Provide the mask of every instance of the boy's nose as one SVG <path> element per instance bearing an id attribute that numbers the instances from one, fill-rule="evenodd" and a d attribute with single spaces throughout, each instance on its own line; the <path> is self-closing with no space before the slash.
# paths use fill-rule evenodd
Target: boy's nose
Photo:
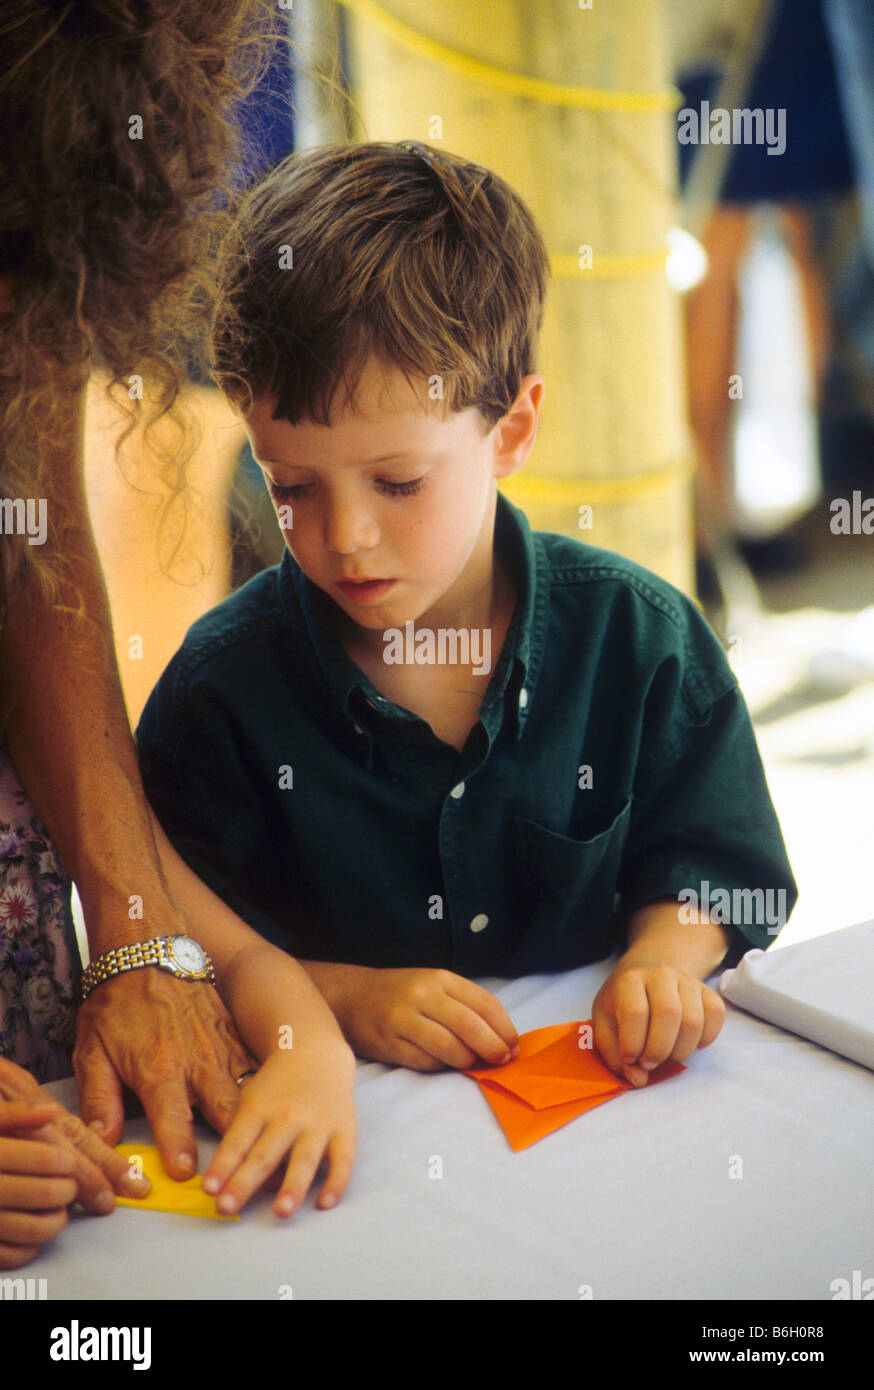
<path id="1" fill-rule="evenodd" d="M 371 549 L 378 543 L 379 535 L 378 528 L 374 520 L 366 510 L 352 504 L 338 502 L 328 508 L 324 521 L 324 532 L 325 544 L 328 549 L 337 553 L 350 554 L 360 549 Z"/>

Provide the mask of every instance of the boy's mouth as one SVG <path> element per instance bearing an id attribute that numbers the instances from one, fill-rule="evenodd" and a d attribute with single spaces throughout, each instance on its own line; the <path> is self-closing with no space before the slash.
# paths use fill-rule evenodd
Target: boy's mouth
<path id="1" fill-rule="evenodd" d="M 364 580 L 346 580 L 338 581 L 338 587 L 356 603 L 372 603 L 382 598 L 390 589 L 396 581 L 392 579 L 368 579 Z"/>

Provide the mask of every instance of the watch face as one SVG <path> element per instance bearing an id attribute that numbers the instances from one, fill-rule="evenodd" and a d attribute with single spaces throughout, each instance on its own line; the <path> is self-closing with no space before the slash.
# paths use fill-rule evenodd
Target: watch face
<path id="1" fill-rule="evenodd" d="M 197 942 L 186 936 L 175 936 L 170 943 L 171 953 L 177 965 L 187 972 L 195 974 L 203 971 L 206 967 L 206 957 L 204 952 Z"/>

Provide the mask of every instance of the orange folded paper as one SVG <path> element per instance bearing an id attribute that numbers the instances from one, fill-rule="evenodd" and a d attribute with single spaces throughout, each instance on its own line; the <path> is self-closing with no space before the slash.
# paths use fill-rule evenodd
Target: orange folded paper
<path id="1" fill-rule="evenodd" d="M 591 1047 L 580 1046 L 583 1027 L 591 1028 L 591 1021 L 548 1026 L 520 1035 L 520 1055 L 507 1065 L 467 1070 L 465 1074 L 477 1081 L 514 1151 L 524 1149 L 586 1111 L 636 1088 L 610 1071 Z M 662 1064 L 650 1074 L 647 1088 L 686 1070 L 683 1064 L 669 1061 Z"/>

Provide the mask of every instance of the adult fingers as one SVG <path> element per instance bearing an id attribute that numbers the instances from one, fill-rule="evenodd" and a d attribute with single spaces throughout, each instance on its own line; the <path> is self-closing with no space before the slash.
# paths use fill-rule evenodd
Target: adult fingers
<path id="1" fill-rule="evenodd" d="M 258 1063 L 242 1050 L 238 1058 L 234 1053 L 231 1061 L 233 1075 L 216 1066 L 202 1065 L 195 1070 L 190 1082 L 193 1101 L 207 1122 L 220 1134 L 226 1134 L 236 1114 L 240 1096 L 240 1089 L 235 1080 L 246 1072 L 258 1070 Z"/>
<path id="2" fill-rule="evenodd" d="M 87 1205 L 108 1183 L 119 1196 L 138 1198 L 146 1196 L 152 1187 L 148 1179 L 131 1177 L 128 1160 L 107 1145 L 95 1131 L 87 1126 L 76 1116 L 64 1110 L 52 1125 L 76 1148 L 81 1161 L 78 1170 L 83 1194 L 79 1198 Z M 111 1209 L 106 1202 L 99 1202 L 95 1210 Z"/>
<path id="3" fill-rule="evenodd" d="M 164 1168 L 171 1177 L 180 1181 L 188 1180 L 197 1170 L 197 1149 L 194 1135 L 193 1116 L 186 1085 L 181 1073 L 140 1088 L 139 1095 L 146 1112 Z"/>
<path id="4" fill-rule="evenodd" d="M 120 1080 L 98 1037 L 85 1035 L 83 1041 L 77 1043 L 73 1056 L 73 1065 L 77 1080 L 80 1100 L 80 1115 L 85 1126 L 99 1130 L 108 1145 L 118 1144 L 123 1132 L 124 1114 Z"/>

